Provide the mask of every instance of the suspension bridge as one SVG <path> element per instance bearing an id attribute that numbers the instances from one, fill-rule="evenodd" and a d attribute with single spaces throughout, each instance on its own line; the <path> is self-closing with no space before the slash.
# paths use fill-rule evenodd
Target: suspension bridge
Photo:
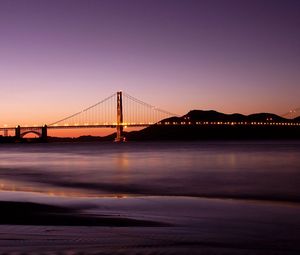
<path id="1" fill-rule="evenodd" d="M 91 128 L 116 128 L 116 141 L 121 141 L 125 140 L 123 133 L 123 129 L 127 127 L 145 127 L 156 124 L 158 121 L 170 117 L 177 115 L 144 102 L 124 92 L 119 91 L 97 103 L 78 112 L 54 122 L 41 126 L 27 126 L 5 127 L 0 129 L 6 137 L 9 131 L 15 131 L 15 136 L 16 140 L 20 139 L 29 133 L 37 135 L 40 138 L 46 140 L 48 135 L 47 134 L 48 129 L 68 129 Z"/>
<path id="2" fill-rule="evenodd" d="M 124 92 L 119 91 L 97 103 L 78 112 L 56 121 L 42 126 L 26 126 L 6 127 L 0 128 L 4 136 L 8 136 L 8 132 L 15 132 L 15 141 L 20 140 L 28 134 L 34 134 L 42 140 L 47 140 L 49 129 L 71 129 L 94 128 L 112 128 L 116 130 L 116 137 L 115 141 L 120 142 L 125 140 L 123 129 L 127 127 L 134 127 L 138 128 L 147 127 L 153 125 L 161 125 L 186 126 L 193 125 L 212 126 L 217 125 L 230 126 L 234 125 L 261 126 L 300 126 L 300 122 L 290 121 L 283 119 L 283 121 L 275 121 L 271 118 L 261 121 L 194 121 L 186 117 L 171 120 L 167 118 L 176 117 L 177 115 L 144 102 Z M 297 109 L 289 113 L 293 114 L 300 109 Z"/>

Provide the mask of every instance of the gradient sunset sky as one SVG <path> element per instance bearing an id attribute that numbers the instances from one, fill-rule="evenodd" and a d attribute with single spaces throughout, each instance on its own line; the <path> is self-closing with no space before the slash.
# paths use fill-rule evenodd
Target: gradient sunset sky
<path id="1" fill-rule="evenodd" d="M 33 124 L 51 123 L 95 103 L 119 90 L 123 90 L 135 97 L 164 109 L 183 115 L 192 109 L 212 109 L 227 113 L 239 112 L 245 114 L 257 112 L 273 112 L 280 115 L 291 109 L 300 107 L 300 0 L 277 0 L 194 0 L 80 0 L 0 0 L 0 85 L 1 90 L 0 113 L 0 125 Z"/>

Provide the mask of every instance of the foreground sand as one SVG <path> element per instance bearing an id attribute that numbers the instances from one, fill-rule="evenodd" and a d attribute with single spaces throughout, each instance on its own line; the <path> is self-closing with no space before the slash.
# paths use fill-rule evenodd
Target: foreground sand
<path id="1" fill-rule="evenodd" d="M 86 198 L 76 199 L 52 197 L 24 194 L 1 194 L 0 231 L 0 254 L 265 254 L 300 254 L 300 205 L 284 203 L 212 199 L 180 197 L 147 197 L 115 198 Z"/>

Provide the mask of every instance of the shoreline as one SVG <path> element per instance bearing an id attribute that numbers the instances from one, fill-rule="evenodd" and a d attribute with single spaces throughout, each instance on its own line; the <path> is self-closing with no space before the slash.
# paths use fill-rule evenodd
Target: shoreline
<path id="1" fill-rule="evenodd" d="M 145 194 L 132 194 L 128 193 L 120 194 L 103 194 L 99 195 L 95 194 L 87 194 L 83 195 L 72 193 L 65 192 L 65 194 L 54 193 L 50 195 L 46 193 L 37 191 L 15 190 L 8 190 L 0 189 L 0 203 L 8 201 L 16 202 L 20 202 L 19 197 L 35 201 L 35 199 L 33 198 L 42 197 L 51 201 L 52 199 L 57 200 L 63 199 L 70 200 L 77 199 L 81 200 L 96 199 L 139 199 L 137 198 L 145 199 L 149 198 L 174 199 L 196 199 L 228 201 L 251 202 L 255 203 L 272 204 L 296 205 L 296 206 L 300 205 L 300 199 L 296 198 L 288 197 L 281 199 L 275 197 L 267 196 L 262 196 L 240 195 L 231 195 L 210 195 L 176 194 L 151 194 L 153 193 Z M 12 200 L 11 198 L 17 198 Z"/>
<path id="2" fill-rule="evenodd" d="M 68 195 L 64 194 L 62 195 L 58 193 L 58 194 L 47 195 L 46 193 L 36 191 L 25 191 L 19 190 L 15 191 L 9 190 L 0 190 L 0 203 L 9 201 L 14 202 L 18 202 L 19 197 L 24 197 L 28 199 L 39 197 L 47 198 L 51 200 L 52 198 L 66 200 L 81 199 L 85 200 L 92 199 L 144 199 L 160 198 L 179 199 L 196 199 L 228 201 L 248 202 L 255 203 L 285 205 L 293 205 L 300 206 L 300 199 L 294 199 L 290 198 L 284 199 L 278 199 L 270 197 L 265 197 L 241 196 L 236 196 L 200 195 L 186 195 L 182 194 L 178 195 L 148 194 L 101 194 L 103 195 L 89 194 L 84 195 L 72 194 Z M 5 198 L 14 198 L 15 195 L 17 198 L 12 200 Z"/>

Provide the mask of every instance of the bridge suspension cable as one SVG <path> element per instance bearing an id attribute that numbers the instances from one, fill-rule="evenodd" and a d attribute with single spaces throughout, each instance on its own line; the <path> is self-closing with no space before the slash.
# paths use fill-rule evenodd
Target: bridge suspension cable
<path id="1" fill-rule="evenodd" d="M 49 124 L 49 126 L 60 125 L 79 125 L 100 124 L 111 124 L 113 110 L 117 109 L 112 107 L 116 105 L 116 93 L 115 93 L 110 96 L 104 99 L 93 105 L 86 108 L 81 111 Z M 109 112 L 110 114 L 107 113 Z"/>
<path id="2" fill-rule="evenodd" d="M 49 126 L 102 126 L 113 126 L 117 125 L 117 93 L 115 93 L 110 96 L 93 105 L 88 107 L 81 111 L 71 115 L 49 124 Z M 139 126 L 137 125 L 145 126 L 149 125 L 154 124 L 163 119 L 177 115 L 172 113 L 156 107 L 150 104 L 144 102 L 126 93 L 122 92 L 123 96 L 123 121 L 122 125 L 127 126 Z"/>
<path id="3" fill-rule="evenodd" d="M 141 123 L 148 124 L 154 124 L 163 119 L 174 116 L 178 116 L 177 115 L 154 106 L 138 99 L 124 92 L 123 91 L 124 117 L 124 123 L 128 123 L 128 124 L 132 123 L 141 124 Z"/>

